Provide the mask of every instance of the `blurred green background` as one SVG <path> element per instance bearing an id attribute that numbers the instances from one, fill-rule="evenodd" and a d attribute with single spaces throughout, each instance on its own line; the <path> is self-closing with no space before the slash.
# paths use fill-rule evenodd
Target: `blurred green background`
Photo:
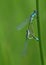
<path id="1" fill-rule="evenodd" d="M 22 31 L 18 31 L 16 30 L 16 26 L 17 26 L 31 14 L 29 13 L 32 13 L 35 8 L 36 10 L 36 0 L 0 0 L 0 65 L 41 65 L 40 53 L 39 48 L 39 43 L 35 40 L 29 40 L 28 43 L 29 43 L 27 49 L 27 54 L 25 56 L 21 56 L 23 55 L 21 54 L 24 47 L 25 37 L 25 31 L 27 28 L 27 26 L 24 26 L 26 27 L 21 30 Z M 39 0 L 39 11 L 40 15 L 39 13 L 40 22 L 40 26 L 41 36 L 42 46 L 44 61 L 45 65 L 46 65 L 46 0 L 40 1 L 42 0 Z M 35 31 L 36 31 L 35 27 L 34 30 Z M 36 26 L 36 23 L 35 24 Z"/>

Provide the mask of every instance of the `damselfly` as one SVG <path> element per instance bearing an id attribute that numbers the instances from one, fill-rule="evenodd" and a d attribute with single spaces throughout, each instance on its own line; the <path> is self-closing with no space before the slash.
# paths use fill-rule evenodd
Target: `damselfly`
<path id="1" fill-rule="evenodd" d="M 17 30 L 20 30 L 23 28 L 28 24 L 28 29 L 26 30 L 26 37 L 25 38 L 26 38 L 25 43 L 24 43 L 24 50 L 23 52 L 25 56 L 26 50 L 27 49 L 28 43 L 27 41 L 28 39 L 34 39 L 37 40 L 38 42 L 39 38 L 35 36 L 34 34 L 33 34 L 34 32 L 32 31 L 33 29 L 31 30 L 30 26 L 33 27 L 33 21 L 35 16 L 37 16 L 37 11 L 35 9 L 33 13 L 23 22 L 17 27 Z M 31 24 L 31 25 L 30 25 Z"/>
<path id="2" fill-rule="evenodd" d="M 27 31 L 26 29 L 26 35 L 25 39 L 26 37 L 24 45 L 23 54 L 25 56 L 27 52 L 28 40 L 31 39 L 29 40 L 34 39 L 37 41 L 39 41 L 39 38 L 35 36 L 32 32 L 31 30 L 30 32 L 29 28 Z M 30 35 L 31 35 L 31 36 L 30 37 Z"/>
<path id="3" fill-rule="evenodd" d="M 26 19 L 26 20 L 21 23 L 21 24 L 16 27 L 18 31 L 19 30 L 20 30 L 26 26 L 29 22 L 32 23 L 34 19 L 34 18 L 37 14 L 37 11 L 35 9 L 32 14 L 27 18 Z"/>

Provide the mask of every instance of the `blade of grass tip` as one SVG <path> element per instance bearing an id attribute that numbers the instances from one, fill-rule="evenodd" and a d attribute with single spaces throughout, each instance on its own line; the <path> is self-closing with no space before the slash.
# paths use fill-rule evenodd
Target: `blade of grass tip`
<path id="1" fill-rule="evenodd" d="M 44 65 L 44 61 L 42 48 L 41 38 L 40 31 L 40 27 L 39 16 L 39 2 L 40 1 L 36 0 L 36 4 L 37 16 L 37 25 L 38 31 L 39 43 L 40 54 L 41 60 L 41 64 Z"/>

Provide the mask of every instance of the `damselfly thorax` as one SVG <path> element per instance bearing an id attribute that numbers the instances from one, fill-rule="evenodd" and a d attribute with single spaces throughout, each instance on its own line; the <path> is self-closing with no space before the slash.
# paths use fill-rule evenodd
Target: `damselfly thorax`
<path id="1" fill-rule="evenodd" d="M 27 30 L 26 31 L 26 39 L 32 39 L 33 38 L 32 33 L 29 29 Z"/>

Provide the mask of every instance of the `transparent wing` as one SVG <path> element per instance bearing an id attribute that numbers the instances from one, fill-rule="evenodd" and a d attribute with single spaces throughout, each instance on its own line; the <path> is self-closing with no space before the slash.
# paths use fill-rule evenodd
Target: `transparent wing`
<path id="1" fill-rule="evenodd" d="M 15 28 L 18 30 L 20 30 L 26 26 L 29 22 L 29 18 L 27 18 L 27 19 Z"/>
<path id="2" fill-rule="evenodd" d="M 28 39 L 27 39 L 24 44 L 24 48 L 22 52 L 22 55 L 25 56 L 27 52 L 28 43 Z"/>

